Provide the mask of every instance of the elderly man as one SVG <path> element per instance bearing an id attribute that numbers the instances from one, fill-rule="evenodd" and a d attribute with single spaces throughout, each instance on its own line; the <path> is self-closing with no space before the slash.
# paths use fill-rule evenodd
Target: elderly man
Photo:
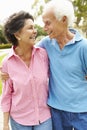
<path id="1" fill-rule="evenodd" d="M 51 111 L 53 123 L 53 130 L 87 130 L 87 81 L 85 77 L 86 77 L 87 73 L 87 39 L 81 36 L 77 30 L 73 29 L 70 28 L 74 21 L 74 11 L 72 3 L 68 0 L 54 0 L 47 3 L 42 16 L 44 24 L 44 30 L 47 32 L 48 36 L 41 40 L 38 45 L 41 47 L 45 48 L 48 54 L 49 60 L 50 79 L 49 80 L 49 91 L 48 104 L 51 108 Z"/>
<path id="2" fill-rule="evenodd" d="M 58 0 L 56 1 L 52 1 L 48 3 L 47 4 L 43 12 L 42 19 L 43 17 L 44 26 L 44 30 L 47 32 L 48 36 L 44 38 L 44 39 L 40 41 L 39 46 L 45 48 L 48 54 L 50 67 L 50 75 L 49 86 L 50 90 L 49 93 L 48 104 L 51 108 L 53 122 L 54 130 L 73 130 L 74 127 L 74 130 L 87 130 L 87 81 L 85 77 L 87 73 L 87 40 L 80 35 L 78 31 L 74 29 L 70 29 L 71 24 L 73 24 L 74 20 L 74 11 L 73 6 L 71 2 L 67 0 Z"/>

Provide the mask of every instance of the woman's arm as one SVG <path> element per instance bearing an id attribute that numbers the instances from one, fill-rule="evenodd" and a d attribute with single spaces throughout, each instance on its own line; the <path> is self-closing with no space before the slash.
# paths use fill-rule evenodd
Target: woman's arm
<path id="1" fill-rule="evenodd" d="M 10 130 L 9 125 L 9 112 L 4 112 L 3 115 L 3 130 Z"/>

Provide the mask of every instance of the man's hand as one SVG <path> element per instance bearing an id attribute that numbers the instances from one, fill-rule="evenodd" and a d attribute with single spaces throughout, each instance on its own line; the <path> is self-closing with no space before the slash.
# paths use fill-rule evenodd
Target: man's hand
<path id="1" fill-rule="evenodd" d="M 2 67 L 0 67 L 0 79 L 3 81 L 7 80 L 9 77 L 10 76 L 6 73 L 2 72 Z"/>

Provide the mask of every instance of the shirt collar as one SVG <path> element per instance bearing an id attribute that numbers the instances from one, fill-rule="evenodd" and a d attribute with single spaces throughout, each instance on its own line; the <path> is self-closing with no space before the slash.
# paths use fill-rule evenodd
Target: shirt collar
<path id="1" fill-rule="evenodd" d="M 75 34 L 72 40 L 69 41 L 65 46 L 72 44 L 74 44 L 78 41 L 81 41 L 83 38 L 81 34 L 80 34 L 78 30 L 72 29 L 70 28 L 69 30 L 74 34 Z"/>
<path id="2" fill-rule="evenodd" d="M 79 32 L 78 30 L 73 29 L 69 29 L 71 32 L 75 34 L 74 39 L 73 37 L 73 42 L 82 40 L 83 38 Z"/>
<path id="3" fill-rule="evenodd" d="M 15 48 L 13 45 L 9 52 L 8 57 L 8 59 L 14 56 L 17 57 L 17 56 L 14 50 Z M 36 51 L 40 50 L 40 47 L 33 46 L 32 55 L 33 57 L 35 55 Z"/>

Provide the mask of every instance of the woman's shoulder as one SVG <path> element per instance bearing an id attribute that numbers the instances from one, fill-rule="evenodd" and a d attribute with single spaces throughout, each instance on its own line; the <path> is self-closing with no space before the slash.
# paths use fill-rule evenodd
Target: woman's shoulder
<path id="1" fill-rule="evenodd" d="M 35 49 L 40 53 L 47 53 L 45 48 L 40 47 L 36 46 L 35 45 Z"/>

